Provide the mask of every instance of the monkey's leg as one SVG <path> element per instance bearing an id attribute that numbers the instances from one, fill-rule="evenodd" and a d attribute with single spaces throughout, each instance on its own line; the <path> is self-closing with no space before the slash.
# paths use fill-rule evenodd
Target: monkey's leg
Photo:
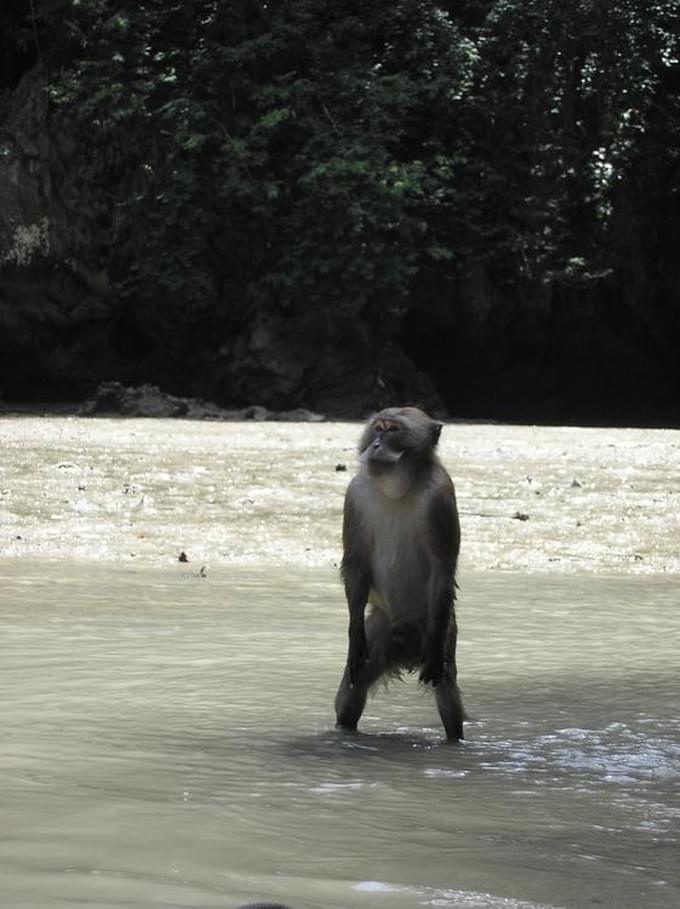
<path id="1" fill-rule="evenodd" d="M 364 710 L 369 689 L 380 677 L 386 669 L 386 641 L 389 630 L 389 621 L 381 612 L 375 611 L 367 618 L 365 627 L 369 658 L 358 670 L 355 675 L 354 683 L 351 682 L 349 670 L 346 666 L 335 700 L 337 726 L 354 730 Z"/>
<path id="2" fill-rule="evenodd" d="M 346 667 L 335 699 L 336 725 L 343 728 L 355 730 L 365 706 L 368 691 L 368 687 L 359 676 L 353 685 L 349 677 L 349 671 Z"/>
<path id="3" fill-rule="evenodd" d="M 455 613 L 452 612 L 449 625 L 445 649 L 444 663 L 442 677 L 434 688 L 436 701 L 439 712 L 448 740 L 458 741 L 464 739 L 463 728 L 463 721 L 467 718 L 465 712 L 457 682 L 456 648 L 457 644 L 457 626 Z"/>
<path id="4" fill-rule="evenodd" d="M 463 722 L 465 715 L 459 688 L 456 682 L 450 673 L 446 672 L 434 690 L 438 709 L 448 740 L 460 740 L 464 739 L 463 728 Z"/>

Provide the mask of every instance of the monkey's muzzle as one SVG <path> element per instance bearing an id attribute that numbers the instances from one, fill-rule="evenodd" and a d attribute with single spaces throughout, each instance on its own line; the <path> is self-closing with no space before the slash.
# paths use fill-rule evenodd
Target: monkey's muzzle
<path id="1" fill-rule="evenodd" d="M 405 451 L 402 450 L 395 450 L 384 444 L 380 438 L 376 438 L 366 450 L 364 456 L 368 464 L 369 468 L 380 471 L 398 465 L 402 458 Z"/>

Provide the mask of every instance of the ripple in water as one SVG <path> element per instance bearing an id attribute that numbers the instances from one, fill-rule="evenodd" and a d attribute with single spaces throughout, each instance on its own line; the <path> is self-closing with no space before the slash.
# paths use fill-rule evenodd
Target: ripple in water
<path id="1" fill-rule="evenodd" d="M 513 899 L 480 892 L 451 889 L 425 889 L 402 886 L 381 881 L 368 880 L 359 882 L 353 886 L 353 890 L 374 893 L 400 893 L 412 895 L 422 906 L 451 907 L 458 909 L 559 909 L 559 907 Z"/>

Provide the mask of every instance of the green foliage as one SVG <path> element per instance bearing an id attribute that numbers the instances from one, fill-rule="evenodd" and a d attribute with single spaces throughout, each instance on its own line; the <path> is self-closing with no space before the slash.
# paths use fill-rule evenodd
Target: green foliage
<path id="1" fill-rule="evenodd" d="M 607 234 L 611 219 L 613 194 L 625 175 L 655 102 L 660 70 L 676 56 L 679 6 L 674 0 L 652 3 L 647 0 L 582 0 L 567 4 L 553 0 L 504 1 L 491 4 L 485 21 L 476 36 L 485 63 L 470 101 L 480 116 L 469 137 L 490 189 L 484 204 L 502 208 L 515 230 L 495 239 L 508 246 L 508 262 L 530 275 L 574 279 L 573 261 L 581 258 L 593 267 L 576 271 L 585 276 L 605 265 Z"/>
<path id="2" fill-rule="evenodd" d="M 388 335 L 396 329 L 420 275 L 433 270 L 450 274 L 482 259 L 508 281 L 522 274 L 545 280 L 592 281 L 609 269 L 607 244 L 616 198 L 638 153 L 664 71 L 677 66 L 678 3 L 646 0 L 507 0 L 454 4 L 417 0 L 335 2 L 331 0 L 187 0 L 183 2 L 72 0 L 53 37 L 52 57 L 63 64 L 49 87 L 55 114 L 81 129 L 80 165 L 110 218 L 112 269 L 121 290 L 150 311 L 166 312 L 173 327 L 198 321 L 208 308 L 229 331 L 260 310 L 276 309 L 322 331 L 358 316 Z"/>

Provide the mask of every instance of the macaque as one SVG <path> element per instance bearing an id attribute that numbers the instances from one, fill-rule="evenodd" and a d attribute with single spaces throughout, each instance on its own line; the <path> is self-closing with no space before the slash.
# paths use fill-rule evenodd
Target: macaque
<path id="1" fill-rule="evenodd" d="M 434 689 L 437 706 L 448 740 L 463 740 L 464 711 L 456 679 L 455 573 L 460 544 L 460 529 L 453 483 L 434 452 L 443 426 L 417 407 L 385 408 L 368 421 L 359 444 L 359 469 L 347 488 L 344 505 L 342 574 L 349 611 L 348 653 L 344 674 L 335 699 L 337 726 L 354 731 L 365 707 L 368 690 L 382 677 L 420 669 L 420 680 Z"/>

